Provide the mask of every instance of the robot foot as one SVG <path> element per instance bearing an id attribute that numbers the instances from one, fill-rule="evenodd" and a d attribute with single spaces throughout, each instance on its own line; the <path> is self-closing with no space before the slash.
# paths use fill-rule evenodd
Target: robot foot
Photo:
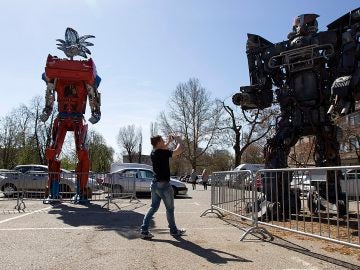
<path id="1" fill-rule="evenodd" d="M 276 216 L 274 204 L 266 200 L 259 200 L 259 199 L 254 203 L 255 202 L 250 202 L 246 204 L 245 209 L 247 214 L 254 212 L 258 219 L 261 220 L 267 220 L 271 219 Z"/>
<path id="2" fill-rule="evenodd" d="M 307 205 L 309 210 L 311 214 L 317 214 L 321 211 L 330 211 L 337 212 L 339 216 L 342 216 L 347 215 L 347 207 L 344 199 L 342 194 L 339 195 L 339 198 L 337 202 L 333 200 L 327 200 L 322 197 L 317 191 L 313 191 L 308 194 L 307 201 Z"/>
<path id="3" fill-rule="evenodd" d="M 43 200 L 43 204 L 55 204 L 60 203 L 62 199 L 60 195 L 55 196 L 51 195 L 48 196 L 48 197 Z"/>
<path id="4" fill-rule="evenodd" d="M 86 204 L 90 203 L 89 199 L 85 196 L 81 194 L 74 194 L 76 195 L 72 197 L 71 201 L 75 204 Z"/>
<path id="5" fill-rule="evenodd" d="M 289 209 L 288 207 L 283 208 L 279 202 L 275 202 L 263 201 L 258 209 L 257 216 L 259 220 L 268 221 L 272 220 L 273 221 L 283 221 L 291 219 L 291 216 L 299 213 L 299 209 L 297 210 L 293 207 Z"/>

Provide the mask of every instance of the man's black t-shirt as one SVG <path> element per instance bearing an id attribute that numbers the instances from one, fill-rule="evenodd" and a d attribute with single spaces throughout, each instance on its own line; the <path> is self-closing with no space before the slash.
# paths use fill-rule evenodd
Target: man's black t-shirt
<path id="1" fill-rule="evenodd" d="M 158 181 L 170 181 L 170 173 L 169 160 L 172 156 L 173 151 L 166 149 L 153 149 L 151 153 L 151 158 L 155 175 L 155 180 Z"/>

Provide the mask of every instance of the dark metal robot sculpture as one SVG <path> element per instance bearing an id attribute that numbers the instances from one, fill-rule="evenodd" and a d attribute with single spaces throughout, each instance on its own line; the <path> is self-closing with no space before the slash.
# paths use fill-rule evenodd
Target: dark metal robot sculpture
<path id="1" fill-rule="evenodd" d="M 46 150 L 46 156 L 48 160 L 49 176 L 48 186 L 49 190 L 49 196 L 43 203 L 50 203 L 61 199 L 60 192 L 65 190 L 61 190 L 60 162 L 59 158 L 64 140 L 67 132 L 72 131 L 75 137 L 76 151 L 78 162 L 76 170 L 77 178 L 77 192 L 73 199 L 76 202 L 81 203 L 86 202 L 91 195 L 91 190 L 87 185 L 89 173 L 89 158 L 87 136 L 88 127 L 84 118 L 87 98 L 88 99 L 91 111 L 91 116 L 88 120 L 93 124 L 97 123 L 101 117 L 100 104 L 100 95 L 98 88 L 101 80 L 97 73 L 95 65 L 92 59 L 84 60 L 73 60 L 74 56 L 80 56 L 87 59 L 87 54 L 91 53 L 87 47 L 94 45 L 86 40 L 95 37 L 90 35 L 80 36 L 73 28 L 67 28 L 65 34 L 65 40 L 58 39 L 58 49 L 62 50 L 69 59 L 65 58 L 64 59 L 49 55 L 46 63 L 45 72 L 42 76 L 47 86 L 45 99 L 46 101 L 45 107 L 40 118 L 43 122 L 47 121 L 52 112 L 56 93 L 59 112 L 54 121 L 52 131 L 52 141 L 50 146 Z"/>
<path id="2" fill-rule="evenodd" d="M 293 29 L 288 36 L 288 40 L 274 44 L 257 35 L 249 34 L 246 46 L 251 86 L 240 87 L 240 93 L 233 95 L 233 104 L 241 106 L 243 110 L 262 109 L 272 106 L 273 100 L 273 89 L 280 108 L 280 116 L 274 137 L 268 140 L 264 150 L 266 168 L 284 168 L 288 166 L 287 160 L 291 147 L 295 145 L 301 136 L 315 135 L 314 161 L 317 167 L 340 166 L 339 145 L 337 138 L 338 129 L 333 120 L 335 115 L 343 115 L 353 112 L 355 101 L 359 99 L 360 89 L 360 7 L 334 21 L 327 26 L 328 31 L 318 32 L 316 14 L 304 14 L 294 18 Z M 267 213 L 274 214 L 274 203 L 281 206 L 279 211 L 283 213 L 294 212 L 295 192 L 281 192 L 288 189 L 291 179 L 280 180 L 269 177 L 265 177 L 264 187 L 267 203 Z M 320 184 L 318 193 L 337 209 L 340 214 L 346 213 L 343 194 L 339 185 L 335 188 L 335 175 L 328 175 L 328 194 L 326 194 L 326 185 Z M 279 193 L 271 191 L 278 187 Z M 287 205 L 290 199 L 292 209 Z"/>

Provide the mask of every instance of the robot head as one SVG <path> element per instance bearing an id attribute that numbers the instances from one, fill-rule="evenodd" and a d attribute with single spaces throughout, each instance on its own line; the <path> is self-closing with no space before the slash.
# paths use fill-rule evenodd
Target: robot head
<path id="1" fill-rule="evenodd" d="M 289 33 L 288 38 L 291 38 L 297 36 L 306 36 L 310 34 L 316 33 L 318 30 L 318 24 L 316 18 L 320 16 L 316 14 L 303 14 L 294 18 L 293 24 L 293 28 L 291 33 Z"/>
<path id="2" fill-rule="evenodd" d="M 87 54 L 91 54 L 90 50 L 85 46 L 93 46 L 93 43 L 87 42 L 86 39 L 91 38 L 95 38 L 95 36 L 90 35 L 80 36 L 79 38 L 78 32 L 73 29 L 68 27 L 66 30 L 65 35 L 65 40 L 59 39 L 55 40 L 58 41 L 57 48 L 61 50 L 65 53 L 65 55 L 71 59 L 73 59 L 74 56 L 78 55 L 87 58 Z"/>

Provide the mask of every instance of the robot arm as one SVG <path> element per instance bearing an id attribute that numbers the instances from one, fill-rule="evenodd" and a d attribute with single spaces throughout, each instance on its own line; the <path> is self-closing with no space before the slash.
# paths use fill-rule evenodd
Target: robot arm
<path id="1" fill-rule="evenodd" d="M 45 99 L 45 107 L 43 110 L 42 114 L 40 115 L 40 119 L 42 122 L 46 122 L 50 115 L 51 115 L 55 98 L 55 88 L 56 80 L 55 80 L 52 82 L 47 79 L 44 73 L 42 76 L 42 77 L 44 81 L 45 81 L 47 85 Z"/>
<path id="2" fill-rule="evenodd" d="M 96 78 L 95 83 L 94 85 L 86 84 L 88 95 L 89 104 L 91 109 L 91 118 L 90 116 L 89 121 L 93 124 L 97 123 L 100 120 L 101 116 L 100 105 L 101 107 L 101 95 L 97 90 L 101 80 L 99 76 L 97 74 Z"/>
<path id="3" fill-rule="evenodd" d="M 235 105 L 241 106 L 243 110 L 254 109 L 263 109 L 271 106 L 273 99 L 271 71 L 268 66 L 269 58 L 274 47 L 274 44 L 259 36 L 258 35 L 248 34 L 248 38 L 246 48 L 251 86 L 240 87 L 240 93 L 233 94 L 232 100 Z"/>
<path id="4" fill-rule="evenodd" d="M 355 101 L 360 100 L 360 8 L 358 8 L 345 15 L 328 25 L 329 30 L 338 31 L 341 35 L 339 38 L 341 41 L 336 69 L 338 76 L 333 83 L 331 88 L 332 102 L 327 114 L 339 115 L 342 116 L 350 113 L 354 111 Z"/>

